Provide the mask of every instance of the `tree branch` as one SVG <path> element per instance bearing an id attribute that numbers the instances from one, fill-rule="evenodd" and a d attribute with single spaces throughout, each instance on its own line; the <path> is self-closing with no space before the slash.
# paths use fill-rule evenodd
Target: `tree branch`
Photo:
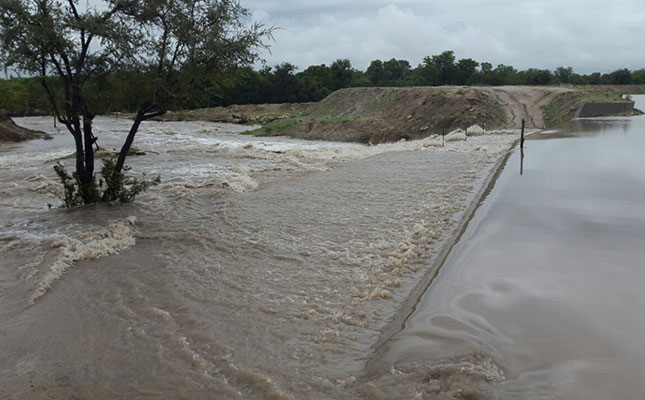
<path id="1" fill-rule="evenodd" d="M 160 111 L 149 114 L 145 114 L 143 117 L 143 120 L 147 120 L 155 118 L 163 115 L 166 114 L 166 111 L 160 110 Z"/>
<path id="2" fill-rule="evenodd" d="M 74 0 L 68 0 L 68 4 L 69 4 L 75 19 L 78 21 L 80 20 L 80 16 L 74 3 Z"/>

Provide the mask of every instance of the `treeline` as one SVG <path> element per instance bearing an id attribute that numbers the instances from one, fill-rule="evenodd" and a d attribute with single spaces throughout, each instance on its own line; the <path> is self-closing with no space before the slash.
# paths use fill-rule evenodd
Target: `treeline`
<path id="1" fill-rule="evenodd" d="M 456 60 L 453 51 L 446 51 L 441 54 L 425 57 L 420 65 L 414 67 L 406 60 L 391 59 L 387 61 L 374 60 L 365 71 L 354 69 L 348 59 L 339 59 L 328 65 L 316 65 L 299 72 L 293 64 L 285 63 L 256 70 L 249 68 L 239 68 L 203 76 L 188 76 L 178 80 L 178 86 L 167 90 L 177 94 L 168 109 L 197 108 L 243 104 L 302 102 L 319 101 L 335 90 L 350 87 L 388 86 L 499 85 L 546 85 L 563 84 L 586 85 L 609 84 L 645 84 L 645 69 L 634 70 L 621 69 L 608 73 L 577 74 L 571 67 L 559 67 L 554 70 L 532 68 L 525 70 L 518 70 L 511 66 L 503 65 L 495 66 L 486 62 L 481 63 L 469 58 Z M 88 92 L 97 113 L 128 112 L 136 109 L 142 85 L 147 75 L 142 72 L 124 72 L 94 78 Z M 0 116 L 4 113 L 12 115 L 49 114 L 50 106 L 38 78 L 0 80 Z M 51 84 L 55 86 L 56 80 L 51 78 Z"/>

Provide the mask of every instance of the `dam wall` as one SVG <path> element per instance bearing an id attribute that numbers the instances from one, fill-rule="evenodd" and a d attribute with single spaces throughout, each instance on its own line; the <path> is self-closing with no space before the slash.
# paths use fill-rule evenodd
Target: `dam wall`
<path id="1" fill-rule="evenodd" d="M 624 115 L 630 115 L 633 111 L 635 102 L 624 102 L 622 103 L 586 103 L 581 106 L 576 114 L 576 118 L 597 117 L 601 116 Z"/>

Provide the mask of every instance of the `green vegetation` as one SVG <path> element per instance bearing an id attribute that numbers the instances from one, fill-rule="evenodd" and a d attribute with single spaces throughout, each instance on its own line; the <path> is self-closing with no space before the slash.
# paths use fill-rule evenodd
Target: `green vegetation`
<path id="1" fill-rule="evenodd" d="M 630 85 L 641 90 L 645 84 L 645 69 L 634 70 L 620 69 L 610 73 L 577 74 L 571 67 L 560 67 L 553 71 L 534 68 L 519 70 L 503 64 L 494 67 L 489 63 L 476 61 L 468 58 L 456 60 L 453 52 L 447 51 L 440 54 L 426 57 L 420 65 L 414 67 L 406 60 L 391 59 L 387 61 L 374 60 L 364 72 L 353 68 L 349 59 L 340 59 L 329 64 L 315 65 L 298 72 L 296 66 L 286 63 L 257 70 L 237 64 L 209 70 L 185 70 L 189 75 L 183 76 L 181 69 L 175 72 L 174 85 L 165 83 L 163 93 L 177 93 L 173 96 L 164 96 L 164 109 L 175 110 L 205 108 L 238 104 L 286 103 L 293 102 L 313 102 L 321 100 L 336 90 L 349 87 L 394 87 L 460 85 L 549 85 L 568 84 L 595 87 L 601 85 Z M 93 106 L 97 114 L 116 112 L 136 112 L 145 95 L 152 93 L 148 86 L 158 79 L 149 70 L 132 68 L 125 70 L 117 70 L 105 75 L 90 78 L 88 85 L 95 93 L 100 90 L 101 95 L 92 95 Z M 0 111 L 4 110 L 12 115 L 33 115 L 52 114 L 52 110 L 39 78 L 0 80 L 0 92 L 4 94 L 0 101 Z M 50 77 L 47 83 L 55 90 L 62 92 L 63 88 Z"/>
<path id="2" fill-rule="evenodd" d="M 54 167 L 54 169 L 64 187 L 63 208 L 71 208 L 86 204 L 91 204 L 100 202 L 109 203 L 128 203 L 134 200 L 137 195 L 145 191 L 150 187 L 160 184 L 160 176 L 150 181 L 145 180 L 145 176 L 141 179 L 128 176 L 117 170 L 114 158 L 105 158 L 103 161 L 103 166 L 101 170 L 101 178 L 97 179 L 95 175 L 89 185 L 85 185 L 81 180 L 77 172 L 69 174 L 61 163 L 57 163 Z"/>
<path id="3" fill-rule="evenodd" d="M 257 136 L 279 136 L 287 134 L 290 129 L 300 125 L 303 123 L 303 119 L 288 119 L 286 120 L 279 120 L 271 122 L 265 125 L 261 128 L 251 131 L 244 133 L 247 134 Z"/>
<path id="4" fill-rule="evenodd" d="M 574 116 L 580 104 L 575 101 L 571 107 L 572 101 L 569 99 L 562 96 L 557 99 L 544 106 L 541 108 L 546 126 L 555 126 L 561 123 L 571 120 Z"/>
<path id="5" fill-rule="evenodd" d="M 628 102 L 632 101 L 631 98 L 624 99 L 620 94 L 605 91 L 601 91 L 588 88 L 577 90 L 581 95 L 582 102 L 591 103 L 605 103 L 624 102 Z"/>
<path id="6" fill-rule="evenodd" d="M 4 70 L 18 71 L 38 78 L 3 81 L 3 98 L 0 107 L 7 114 L 52 113 L 58 122 L 65 126 L 74 139 L 76 152 L 75 172 L 70 177 L 60 165 L 56 170 L 66 187 L 66 206 L 129 199 L 149 186 L 125 178 L 122 174 L 127 156 L 142 122 L 163 115 L 167 110 L 189 98 L 193 99 L 208 98 L 216 94 L 200 90 L 214 71 L 229 71 L 241 66 L 249 66 L 257 59 L 257 48 L 267 48 L 261 40 L 271 35 L 272 29 L 256 23 L 249 26 L 246 22 L 249 12 L 236 1 L 202 0 L 105 0 L 93 6 L 79 7 L 78 1 L 0 0 L 0 65 Z M 93 121 L 96 115 L 116 108 L 136 111 L 134 120 L 113 166 L 103 180 L 107 185 L 104 193 L 98 189 L 94 173 L 95 149 L 98 139 L 93 132 Z"/>
<path id="7" fill-rule="evenodd" d="M 496 124 L 503 125 L 506 121 L 506 114 L 503 105 L 496 101 L 492 102 L 488 105 L 488 112 L 492 117 Z"/>

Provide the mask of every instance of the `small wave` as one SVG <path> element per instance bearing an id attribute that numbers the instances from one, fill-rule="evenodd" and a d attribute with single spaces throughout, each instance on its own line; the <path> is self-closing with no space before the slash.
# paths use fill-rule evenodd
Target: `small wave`
<path id="1" fill-rule="evenodd" d="M 136 217 L 130 216 L 123 221 L 110 224 L 105 228 L 85 234 L 83 238 L 77 239 L 71 238 L 66 236 L 53 242 L 52 247 L 61 249 L 61 254 L 48 269 L 41 278 L 37 285 L 31 298 L 31 304 L 44 295 L 53 284 L 77 261 L 95 259 L 118 253 L 122 250 L 135 245 L 134 227 L 136 222 Z"/>
<path id="2" fill-rule="evenodd" d="M 349 386 L 366 398 L 377 399 L 408 398 L 467 399 L 492 399 L 497 398 L 491 384 L 505 381 L 505 375 L 498 365 L 488 356 L 480 352 L 477 352 L 440 363 L 420 363 L 416 362 L 390 365 L 368 381 L 349 382 Z"/>
<path id="3" fill-rule="evenodd" d="M 228 190 L 236 192 L 249 192 L 257 189 L 259 185 L 250 175 L 250 171 L 244 167 L 237 167 L 230 170 L 223 170 L 213 171 L 212 174 L 200 179 L 181 178 L 173 182 L 162 185 L 162 190 L 170 193 L 173 197 L 195 201 L 197 195 L 196 190 L 212 188 Z"/>
<path id="4" fill-rule="evenodd" d="M 20 165 L 49 162 L 60 158 L 69 155 L 69 150 L 62 150 L 58 149 L 58 150 L 23 153 L 6 155 L 0 155 L 0 168 L 8 168 Z"/>
<path id="5" fill-rule="evenodd" d="M 37 193 L 44 194 L 48 194 L 58 196 L 62 194 L 61 185 L 45 176 L 38 174 L 34 174 L 24 178 L 24 181 L 30 183 L 29 191 L 30 190 Z"/>

